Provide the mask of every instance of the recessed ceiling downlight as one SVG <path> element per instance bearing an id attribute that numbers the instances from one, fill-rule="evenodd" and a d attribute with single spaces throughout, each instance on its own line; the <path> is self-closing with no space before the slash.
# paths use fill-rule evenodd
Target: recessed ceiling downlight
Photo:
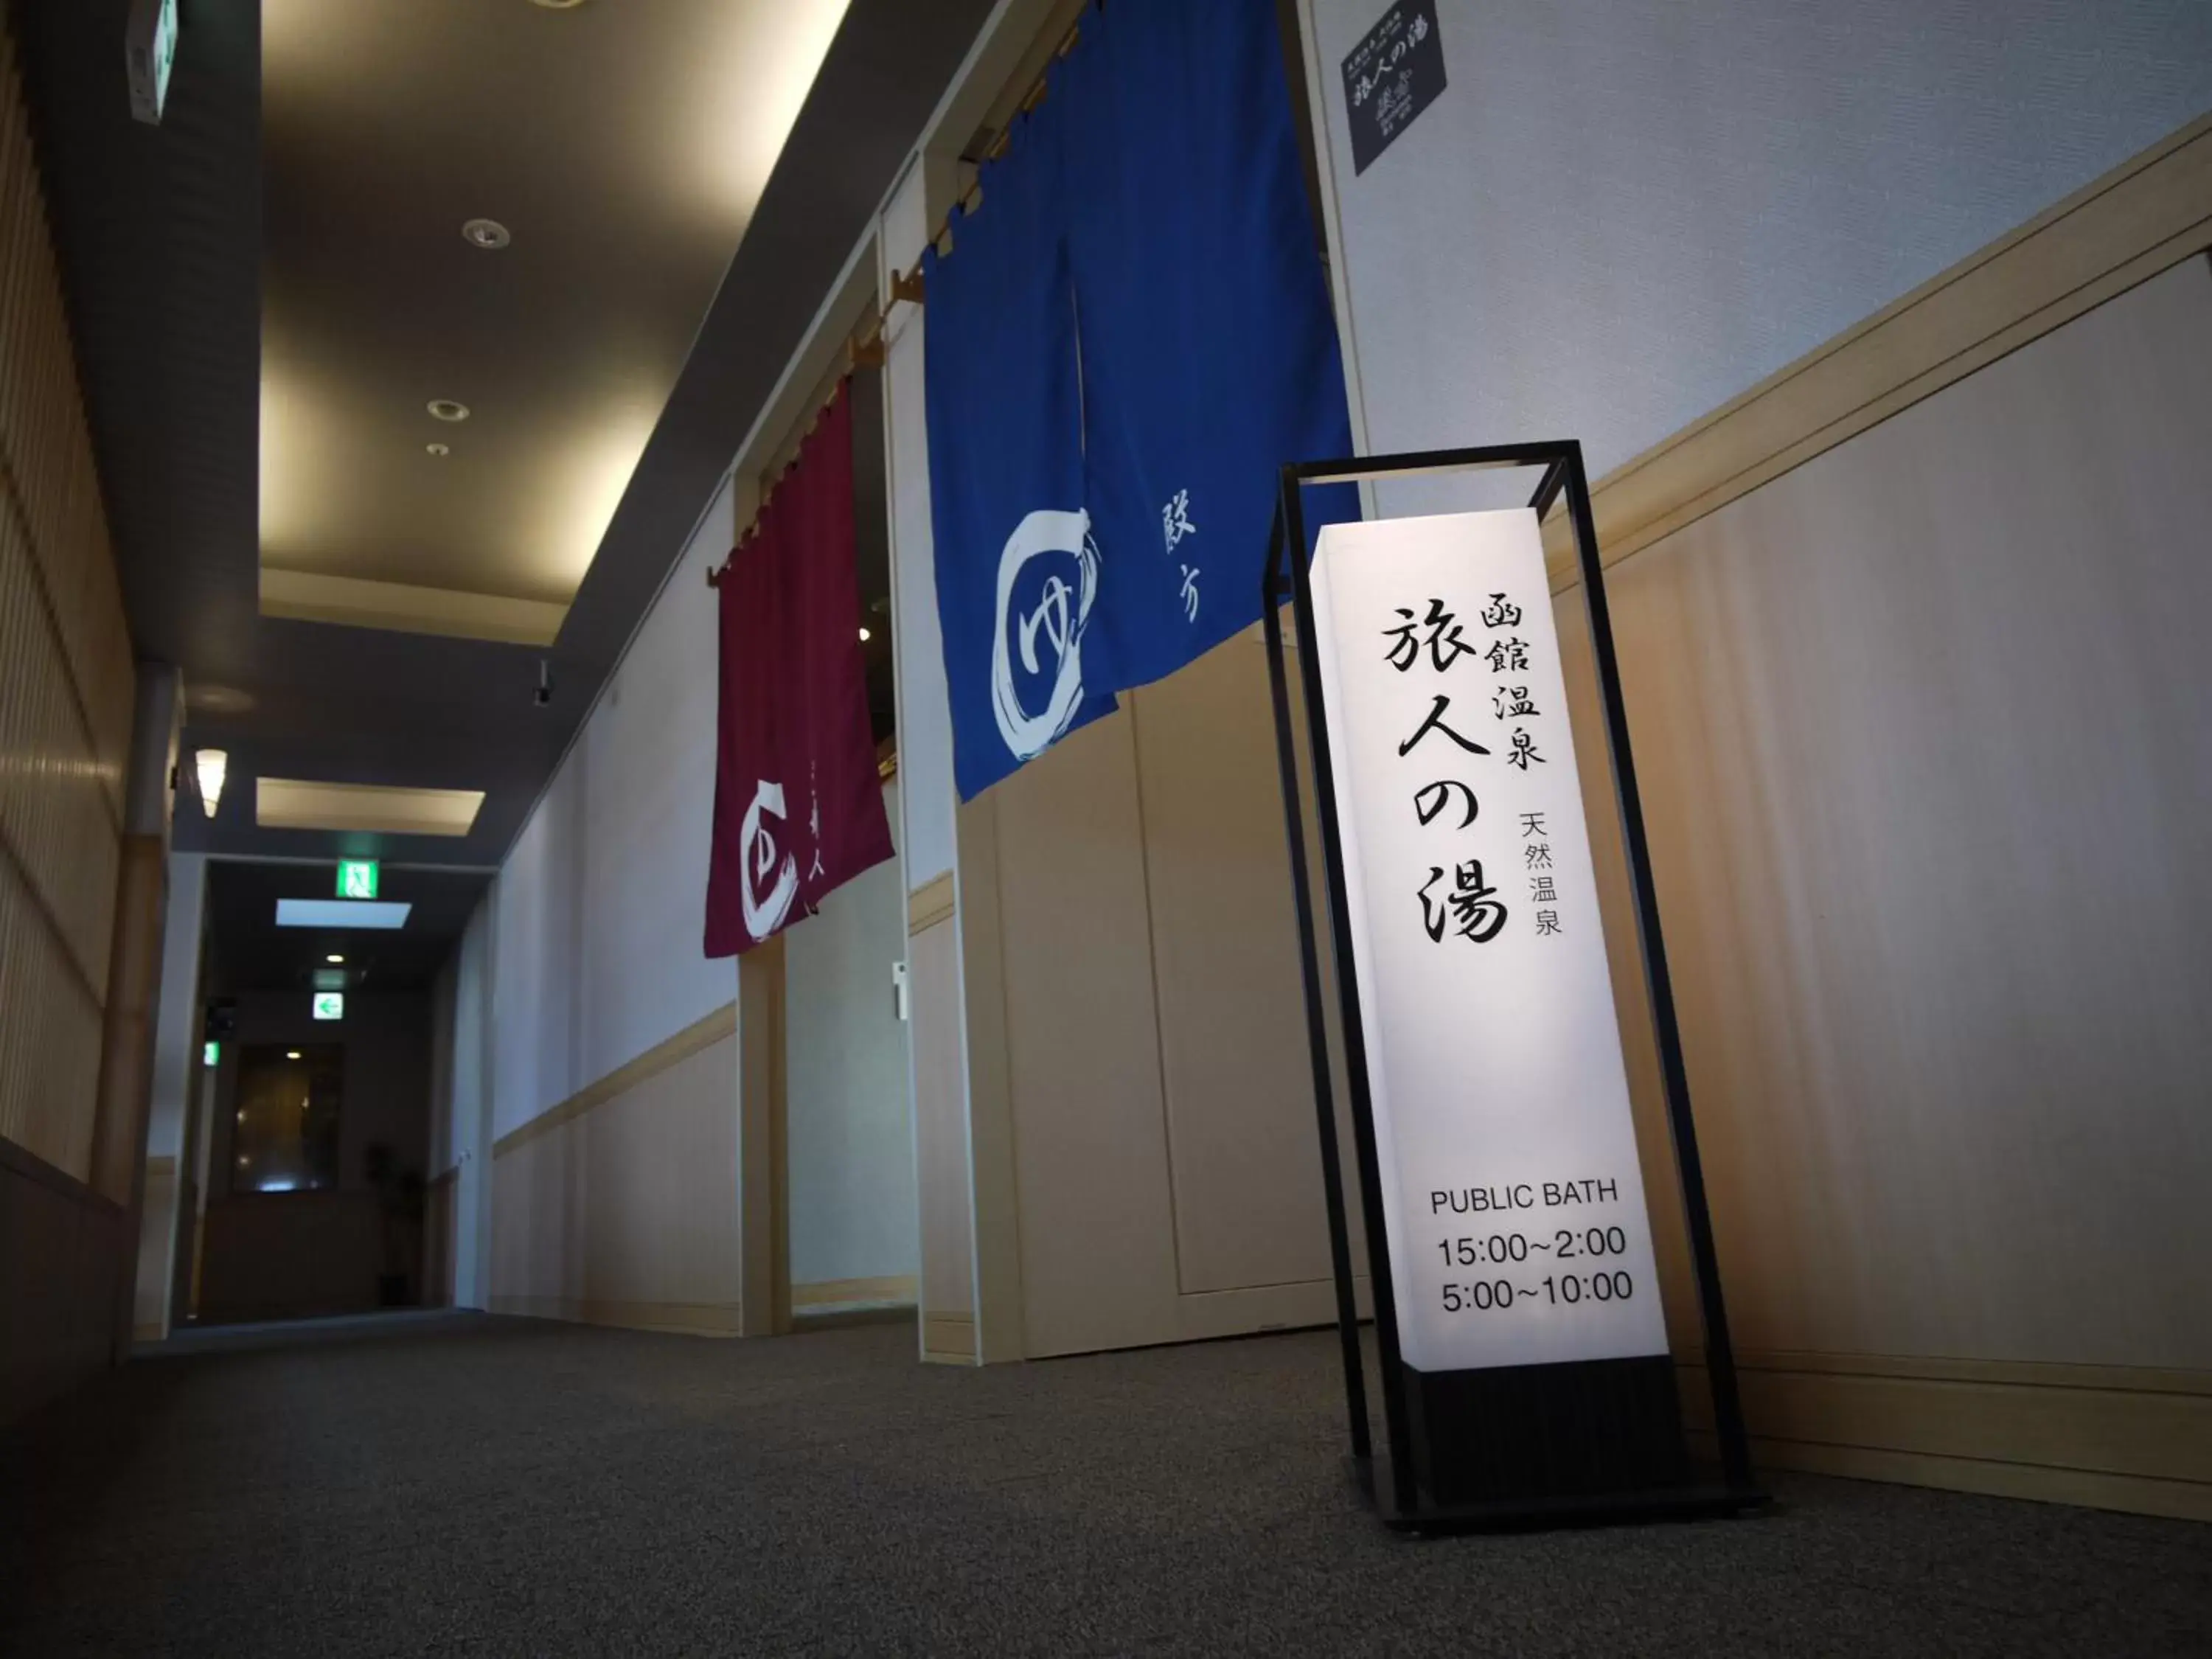
<path id="1" fill-rule="evenodd" d="M 468 220 L 461 228 L 464 239 L 477 248 L 490 251 L 503 249 L 511 243 L 511 234 L 502 223 L 489 218 L 479 217 Z"/>
<path id="2" fill-rule="evenodd" d="M 547 9 L 574 9 L 583 3 L 583 0 L 532 0 L 532 3 Z"/>
<path id="3" fill-rule="evenodd" d="M 428 412 L 435 419 L 452 423 L 457 423 L 470 419 L 471 411 L 467 405 L 450 398 L 435 398 L 429 401 L 426 406 Z"/>
<path id="4" fill-rule="evenodd" d="M 186 703 L 192 713 L 221 715 L 241 714 L 251 711 L 256 704 L 252 695 L 240 689 L 217 684 L 196 684 L 186 686 Z"/>

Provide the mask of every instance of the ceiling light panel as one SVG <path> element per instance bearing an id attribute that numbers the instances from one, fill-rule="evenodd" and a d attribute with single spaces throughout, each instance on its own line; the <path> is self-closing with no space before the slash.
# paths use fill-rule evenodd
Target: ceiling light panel
<path id="1" fill-rule="evenodd" d="M 262 0 L 262 151 L 265 185 L 261 556 L 264 570 L 564 607 L 583 580 L 847 11 L 848 0 L 738 0 L 664 6 L 585 3 L 555 14 L 518 1 L 388 0 L 349 8 L 319 0 Z M 426 178 L 489 180 L 472 206 L 529 212 L 508 252 L 478 259 L 475 246 L 426 259 L 417 241 Z M 453 465 L 427 465 L 423 410 L 434 393 L 476 406 Z M 364 611 L 356 625 L 390 626 Z"/>
<path id="2" fill-rule="evenodd" d="M 469 835 L 485 796 L 482 791 L 403 787 L 334 783 L 264 777 L 256 780 L 256 821 L 259 827 L 450 836 Z"/>
<path id="3" fill-rule="evenodd" d="M 281 898 L 276 902 L 276 927 L 337 930 L 393 931 L 404 927 L 411 910 L 411 903 L 397 902 Z"/>

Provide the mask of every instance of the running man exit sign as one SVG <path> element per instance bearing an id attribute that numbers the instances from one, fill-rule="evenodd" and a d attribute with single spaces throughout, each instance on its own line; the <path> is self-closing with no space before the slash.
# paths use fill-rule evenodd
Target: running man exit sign
<path id="1" fill-rule="evenodd" d="M 374 900 L 378 897 L 379 880 L 379 863 L 374 860 L 341 860 L 337 867 L 337 896 L 345 899 Z"/>

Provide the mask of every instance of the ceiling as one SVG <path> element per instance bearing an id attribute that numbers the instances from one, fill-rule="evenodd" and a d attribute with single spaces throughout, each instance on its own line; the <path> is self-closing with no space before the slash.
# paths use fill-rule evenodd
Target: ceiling
<path id="1" fill-rule="evenodd" d="M 591 0 L 562 9 L 518 0 L 186 0 L 167 110 L 158 129 L 130 119 L 122 65 L 125 0 L 10 5 L 133 636 L 141 655 L 182 665 L 190 699 L 185 744 L 228 750 L 231 781 L 214 818 L 179 811 L 178 845 L 228 858 L 380 856 L 386 863 L 491 868 L 501 859 L 981 25 L 989 0 L 852 0 L 829 35 L 836 0 Z M 485 793 L 466 836 L 258 827 L 252 781 L 260 777 Z M 885 592 L 880 511 L 862 507 L 864 602 Z M 462 239 L 462 222 L 481 215 L 507 226 L 510 245 L 485 252 Z M 888 629 L 878 629 L 870 664 L 888 725 Z M 449 426 L 428 416 L 432 398 L 468 404 L 471 418 Z M 882 489 L 863 416 L 861 491 Z M 440 633 L 301 619 L 334 613 Z"/>
<path id="2" fill-rule="evenodd" d="M 600 0 L 560 10 L 507 0 L 378 0 L 372 5 L 263 0 L 261 87 L 264 221 L 259 526 L 263 568 L 540 602 L 555 623 L 586 573 L 840 21 L 846 0 L 642 4 Z M 464 224 L 485 219 L 512 236 L 495 252 L 464 240 Z M 427 411 L 433 399 L 454 399 L 470 417 L 450 424 Z M 443 618 L 453 631 L 472 632 L 468 611 Z M 376 599 L 344 586 L 331 599 Z"/>
<path id="3" fill-rule="evenodd" d="M 416 990 L 429 987 L 489 885 L 489 872 L 386 868 L 380 875 L 379 901 L 408 903 L 412 908 L 404 927 L 389 932 L 279 927 L 274 922 L 279 899 L 331 899 L 336 890 L 331 866 L 319 864 L 216 861 L 209 865 L 206 908 L 209 960 L 206 984 L 210 996 L 231 996 L 251 992 L 297 990 L 304 999 L 332 953 L 342 956 L 347 990 Z"/>

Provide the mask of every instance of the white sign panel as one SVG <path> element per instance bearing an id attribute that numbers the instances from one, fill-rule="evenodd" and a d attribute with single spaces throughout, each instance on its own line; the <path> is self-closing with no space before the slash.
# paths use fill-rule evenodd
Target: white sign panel
<path id="1" fill-rule="evenodd" d="M 1660 1354 L 1668 1351 L 1546 569 L 1535 514 L 1526 509 L 1332 525 L 1322 530 L 1310 580 L 1401 1346 L 1405 1362 L 1425 1372 Z"/>

